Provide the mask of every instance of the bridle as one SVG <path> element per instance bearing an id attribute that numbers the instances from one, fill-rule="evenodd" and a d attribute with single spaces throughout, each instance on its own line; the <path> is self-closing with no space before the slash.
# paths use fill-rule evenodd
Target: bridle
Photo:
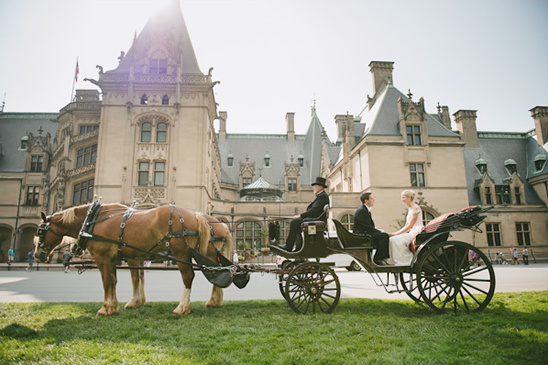
<path id="1" fill-rule="evenodd" d="M 47 216 L 45 221 L 44 221 L 38 226 L 36 234 L 36 237 L 38 237 L 38 247 L 42 250 L 44 249 L 47 232 L 50 231 L 58 237 L 63 239 L 64 234 L 61 234 L 57 232 L 51 228 L 51 216 Z"/>

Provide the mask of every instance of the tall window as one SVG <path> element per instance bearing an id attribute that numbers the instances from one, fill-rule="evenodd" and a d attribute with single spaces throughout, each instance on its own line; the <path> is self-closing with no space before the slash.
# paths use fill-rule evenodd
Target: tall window
<path id="1" fill-rule="evenodd" d="M 342 224 L 347 230 L 351 231 L 353 230 L 354 222 L 354 215 L 352 214 L 346 214 L 342 216 L 340 220 Z"/>
<path id="2" fill-rule="evenodd" d="M 250 221 L 246 221 L 237 223 L 236 228 L 236 244 L 239 251 L 247 250 L 251 250 L 260 251 L 261 247 L 261 227 L 258 222 Z"/>
<path id="3" fill-rule="evenodd" d="M 232 154 L 229 154 L 227 158 L 227 166 L 229 167 L 233 167 L 234 165 L 234 158 Z"/>
<path id="4" fill-rule="evenodd" d="M 98 125 L 80 125 L 79 130 L 79 134 L 84 134 L 88 132 L 90 132 L 94 130 L 98 129 Z"/>
<path id="5" fill-rule="evenodd" d="M 39 186 L 28 186 L 27 189 L 26 201 L 26 205 L 38 205 L 39 198 L 40 188 Z"/>
<path id="6" fill-rule="evenodd" d="M 151 123 L 146 122 L 148 123 L 143 123 L 141 127 L 141 137 L 140 141 L 143 142 L 151 142 L 151 133 L 152 127 Z"/>
<path id="7" fill-rule="evenodd" d="M 154 165 L 154 185 L 157 186 L 162 186 L 164 185 L 165 167 L 165 162 L 155 162 Z"/>
<path id="8" fill-rule="evenodd" d="M 491 189 L 490 187 L 485 187 L 485 200 L 486 204 L 492 204 L 492 200 Z"/>
<path id="9" fill-rule="evenodd" d="M 296 192 L 297 190 L 297 178 L 288 178 L 288 191 L 292 192 Z"/>
<path id="10" fill-rule="evenodd" d="M 163 94 L 165 95 L 162 98 L 162 105 L 168 105 L 169 103 L 169 98 L 167 94 Z"/>
<path id="11" fill-rule="evenodd" d="M 269 155 L 267 153 L 264 157 L 264 166 L 266 167 L 270 167 L 270 163 L 271 159 Z"/>
<path id="12" fill-rule="evenodd" d="M 420 163 L 411 163 L 409 164 L 410 170 L 411 186 L 414 187 L 425 187 L 425 183 L 424 164 Z"/>
<path id="13" fill-rule="evenodd" d="M 149 170 L 149 162 L 139 162 L 138 179 L 138 185 L 141 186 L 145 186 L 148 184 Z"/>
<path id="14" fill-rule="evenodd" d="M 43 156 L 31 156 L 31 162 L 30 171 L 33 172 L 41 172 L 42 170 L 43 160 Z"/>
<path id="15" fill-rule="evenodd" d="M 501 244 L 501 240 L 500 223 L 486 223 L 486 231 L 488 246 L 500 246 Z"/>
<path id="16" fill-rule="evenodd" d="M 497 204 L 511 204 L 511 201 L 510 186 L 506 185 L 497 185 L 495 186 L 495 190 L 496 200 Z"/>
<path id="17" fill-rule="evenodd" d="M 167 139 L 167 124 L 165 123 L 158 123 L 157 127 L 156 128 L 156 142 L 161 143 L 165 143 Z"/>
<path id="18" fill-rule="evenodd" d="M 96 161 L 97 149 L 97 145 L 93 145 L 77 150 L 76 167 L 81 167 L 95 162 Z"/>
<path id="19" fill-rule="evenodd" d="M 515 196 L 515 204 L 522 204 L 521 191 L 520 187 L 516 187 L 514 188 Z"/>
<path id="20" fill-rule="evenodd" d="M 516 232 L 518 244 L 519 246 L 530 245 L 531 245 L 531 241 L 530 224 L 527 222 L 516 222 Z"/>
<path id="21" fill-rule="evenodd" d="M 150 73 L 153 74 L 167 74 L 167 59 L 151 59 L 150 62 Z"/>
<path id="22" fill-rule="evenodd" d="M 416 125 L 407 125 L 406 128 L 407 140 L 407 144 L 410 145 L 421 145 L 421 135 L 420 126 Z"/>
<path id="23" fill-rule="evenodd" d="M 422 210 L 422 214 L 423 224 L 424 225 L 426 226 L 429 222 L 435 218 L 433 214 L 427 211 L 423 208 L 421 206 Z"/>
<path id="24" fill-rule="evenodd" d="M 93 196 L 94 179 L 90 179 L 90 180 L 79 183 L 74 185 L 73 201 L 73 205 L 80 204 L 87 202 L 92 200 Z"/>

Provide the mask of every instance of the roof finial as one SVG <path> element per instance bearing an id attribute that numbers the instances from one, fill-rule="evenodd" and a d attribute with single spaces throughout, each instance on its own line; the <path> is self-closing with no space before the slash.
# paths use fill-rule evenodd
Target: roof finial
<path id="1" fill-rule="evenodd" d="M 410 89 L 408 89 L 408 93 L 407 95 L 411 101 L 413 95 L 414 94 L 412 94 Z"/>

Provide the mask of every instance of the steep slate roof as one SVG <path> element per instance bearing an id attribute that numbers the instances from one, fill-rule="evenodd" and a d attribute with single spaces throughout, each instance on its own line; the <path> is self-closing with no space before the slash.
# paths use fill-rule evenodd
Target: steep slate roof
<path id="1" fill-rule="evenodd" d="M 399 127 L 399 113 L 397 101 L 401 97 L 403 101 L 409 102 L 413 101 L 391 84 L 388 84 L 378 97 L 373 107 L 362 116 L 362 122 L 366 123 L 367 127 L 364 134 L 377 135 L 401 135 Z M 426 116 L 426 122 L 429 136 L 439 136 L 454 137 L 458 135 L 447 129 L 439 120 L 439 118 L 427 113 Z"/>
<path id="2" fill-rule="evenodd" d="M 270 183 L 280 186 L 284 185 L 285 168 L 284 163 L 290 163 L 293 157 L 293 163 L 297 164 L 299 156 L 303 156 L 304 164 L 300 171 L 302 185 L 309 185 L 319 176 L 322 136 L 323 127 L 313 107 L 311 121 L 306 135 L 295 135 L 295 141 L 291 144 L 287 139 L 287 134 L 227 134 L 225 142 L 219 142 L 222 172 L 221 177 L 222 182 L 232 184 L 239 184 L 240 163 L 245 163 L 248 157 L 250 163 L 255 162 L 255 178 L 261 176 Z M 234 158 L 234 167 L 228 167 L 227 158 L 230 153 Z M 270 167 L 264 167 L 264 157 L 268 154 L 270 158 Z"/>
<path id="3" fill-rule="evenodd" d="M 179 3 L 179 1 L 170 1 L 165 7 L 150 17 L 147 23 L 139 35 L 135 38 L 132 46 L 115 70 L 108 71 L 105 73 L 129 73 L 131 65 L 139 64 L 140 61 L 146 60 L 149 56 L 149 51 L 157 45 L 161 45 L 170 52 L 169 57 L 176 60 L 178 65 L 182 65 L 182 72 L 185 74 L 202 74 L 198 64 L 194 49 L 183 16 Z M 140 70 L 136 68 L 135 72 L 140 74 Z"/>
<path id="4" fill-rule="evenodd" d="M 31 133 L 35 136 L 39 135 L 38 131 L 41 126 L 43 130 L 42 135 L 45 136 L 48 132 L 52 137 L 52 141 L 57 131 L 58 125 L 56 121 L 58 113 L 0 113 L 0 171 L 5 172 L 20 172 L 24 171 L 25 165 L 25 150 L 20 150 L 21 138 Z"/>
<path id="5" fill-rule="evenodd" d="M 540 150 L 534 146 L 538 143 L 528 133 L 478 132 L 479 147 L 464 147 L 464 158 L 469 201 L 471 205 L 481 204 L 479 194 L 475 189 L 476 181 L 483 177 L 476 169 L 475 162 L 479 157 L 487 161 L 487 173 L 494 181 L 496 185 L 507 185 L 512 176 L 508 172 L 503 163 L 508 159 L 512 159 L 516 162 L 517 174 L 524 183 L 525 196 L 527 204 L 544 204 L 527 180 L 529 177 L 544 173 L 548 173 L 548 168 L 546 165 L 543 172 L 535 173 L 534 163 L 532 161 L 539 152 L 548 155 L 542 147 Z"/>

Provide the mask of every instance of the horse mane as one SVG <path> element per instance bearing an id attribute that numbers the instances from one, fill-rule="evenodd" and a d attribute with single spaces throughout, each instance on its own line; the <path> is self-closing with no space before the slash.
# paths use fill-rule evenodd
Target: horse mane
<path id="1" fill-rule="evenodd" d="M 62 216 L 60 219 L 62 222 L 68 225 L 72 223 L 76 220 L 76 216 L 75 211 L 76 207 L 71 207 L 73 208 L 66 209 L 65 211 L 61 212 Z"/>

